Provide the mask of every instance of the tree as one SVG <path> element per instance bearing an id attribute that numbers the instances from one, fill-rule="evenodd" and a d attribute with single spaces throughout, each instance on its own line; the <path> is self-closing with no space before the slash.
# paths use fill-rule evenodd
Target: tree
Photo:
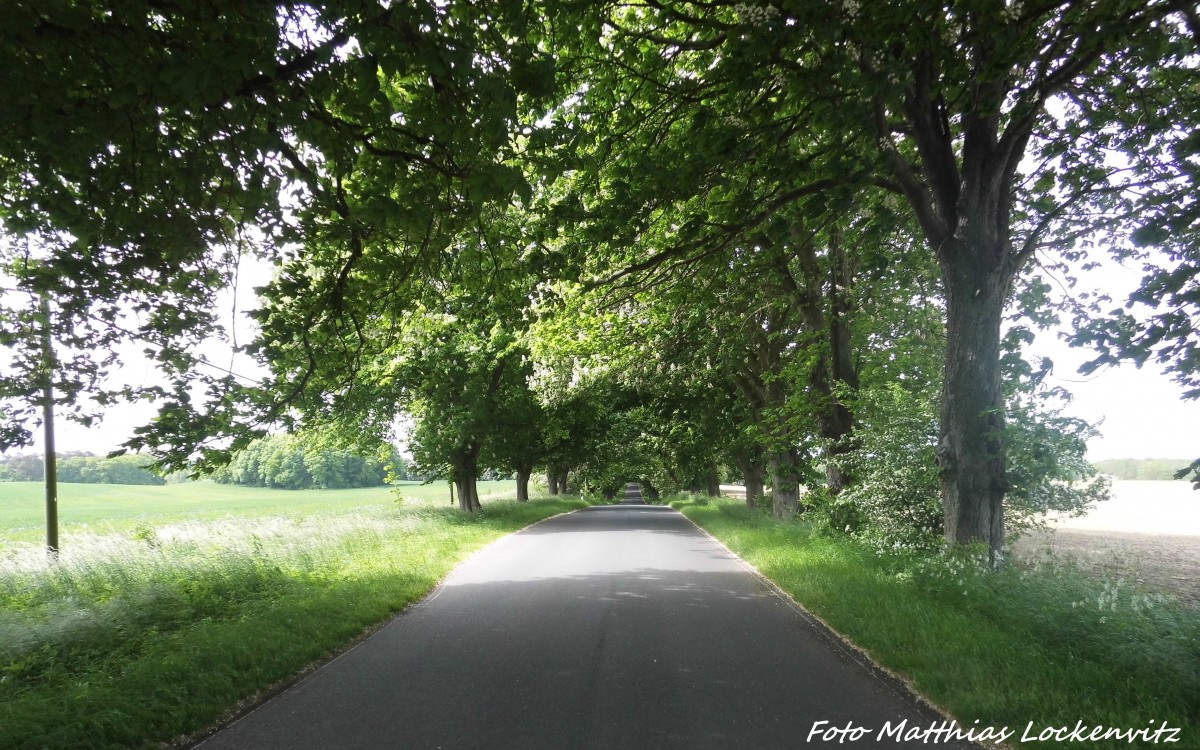
<path id="1" fill-rule="evenodd" d="M 419 360 L 408 363 L 404 375 L 410 411 L 418 422 L 410 440 L 417 469 L 448 478 L 457 487 L 460 509 L 471 513 L 480 508 L 476 483 L 481 470 L 481 456 L 485 444 L 503 437 L 505 415 L 501 408 L 507 385 L 511 386 L 514 375 L 519 376 L 520 353 L 512 334 L 498 327 L 472 330 L 471 321 L 447 316 L 426 319 L 412 344 Z"/>
<path id="2" fill-rule="evenodd" d="M 731 92 L 760 97 L 742 111 L 781 113 L 777 119 L 738 116 L 740 123 L 790 143 L 797 158 L 784 164 L 802 170 L 781 183 L 780 196 L 814 195 L 844 184 L 873 185 L 903 198 L 940 269 L 946 302 L 947 338 L 937 452 L 948 543 L 984 542 L 995 557 L 1004 545 L 1003 499 L 1008 489 L 1000 352 L 1001 320 L 1015 280 L 1033 254 L 1050 242 L 1070 240 L 1085 226 L 1107 226 L 1088 212 L 1116 207 L 1126 222 L 1132 215 L 1119 197 L 1148 177 L 1103 163 L 1111 141 L 1080 137 L 1080 131 L 1106 133 L 1125 100 L 1109 82 L 1153 63 L 1180 67 L 1185 50 L 1175 41 L 1185 34 L 1178 3 L 1106 1 L 1012 6 L 998 2 L 947 5 L 916 0 L 901 4 L 707 5 L 686 11 L 654 4 L 605 8 L 606 29 L 594 37 L 598 48 L 619 48 L 625 88 L 601 102 L 626 97 L 657 102 L 667 125 L 717 134 L 707 123 L 736 111 L 707 106 Z M 630 268 L 649 267 L 694 251 L 683 223 L 679 243 L 653 257 L 632 262 Z M 1062 129 L 1049 108 L 1053 100 L 1087 125 Z M 694 166 L 679 181 L 689 188 L 712 172 Z M 1173 101 L 1160 81 L 1139 74 L 1136 79 L 1164 93 L 1160 100 Z M 740 154 L 752 138 L 734 139 L 727 148 Z M 1149 128 L 1169 128 L 1168 120 L 1156 115 Z M 1027 174 L 1022 172 L 1027 155 L 1039 159 Z M 649 129 L 661 141 L 670 128 Z M 583 58 L 598 67 L 599 54 Z"/>
<path id="3" fill-rule="evenodd" d="M 65 483 L 121 484 L 140 485 L 161 485 L 166 483 L 164 479 L 148 469 L 153 460 L 146 456 L 128 455 L 111 458 L 99 457 L 86 453 L 61 453 L 57 455 L 58 481 Z M 0 481 L 41 481 L 43 477 L 42 459 L 35 455 L 15 455 L 0 462 Z"/>
<path id="4" fill-rule="evenodd" d="M 361 435 L 343 436 L 326 433 L 303 433 L 294 435 L 282 434 L 256 440 L 234 454 L 230 462 L 212 474 L 214 481 L 252 486 L 288 489 L 339 489 L 380 486 L 386 483 L 400 457 L 392 446 L 372 444 Z"/>
<path id="5" fill-rule="evenodd" d="M 532 362 L 525 352 L 506 374 L 504 386 L 498 395 L 495 413 L 492 438 L 483 445 L 481 464 L 515 474 L 517 485 L 517 501 L 522 502 L 530 500 L 529 485 L 534 471 L 546 456 L 545 435 L 545 411 L 530 386 L 532 375 Z"/>
<path id="6" fill-rule="evenodd" d="M 55 340 L 73 354 L 60 359 L 60 400 L 68 407 L 90 392 L 103 404 L 117 395 L 95 389 L 100 378 L 111 365 L 115 342 L 129 338 L 146 340 L 165 365 L 178 372 L 194 363 L 181 352 L 213 330 L 207 304 L 214 288 L 227 280 L 229 254 L 218 248 L 232 239 L 238 215 L 251 215 L 279 192 L 278 174 L 258 160 L 263 142 L 260 106 L 274 97 L 276 51 L 288 55 L 296 46 L 280 43 L 281 28 L 271 5 L 251 9 L 232 3 L 155 10 L 152 4 L 134 1 L 103 9 L 89 5 L 18 3 L 9 9 L 0 41 L 0 64 L 9 94 L 0 145 L 0 230 L 7 237 L 0 257 L 15 286 L 54 300 Z M 27 414 L 10 410 L 4 444 L 20 445 L 28 442 Z M 3 395 L 28 400 L 18 386 Z"/>
<path id="7" fill-rule="evenodd" d="M 1183 399 L 1200 399 L 1200 214 L 1194 197 L 1198 181 L 1197 163 L 1200 158 L 1200 93 L 1193 84 L 1197 73 L 1195 56 L 1200 47 L 1200 17 L 1188 4 L 1176 8 L 1181 17 L 1168 19 L 1157 38 L 1148 39 L 1110 85 L 1109 94 L 1117 103 L 1107 114 L 1112 122 L 1101 142 L 1108 151 L 1118 153 L 1141 183 L 1123 195 L 1133 220 L 1113 223 L 1108 241 L 1114 254 L 1124 261 L 1141 262 L 1144 274 L 1141 284 L 1120 307 L 1105 309 L 1099 302 L 1110 302 L 1106 296 L 1076 314 L 1074 344 L 1093 348 L 1097 356 L 1080 370 L 1086 375 L 1105 365 L 1129 360 L 1140 366 L 1151 359 L 1164 365 L 1183 388 Z M 1176 472 L 1176 478 L 1189 477 L 1200 490 L 1200 463 L 1199 459 Z M 1080 110 L 1096 105 L 1082 97 L 1075 101 Z"/>
<path id="8" fill-rule="evenodd" d="M 759 438 L 770 443 L 766 463 L 772 468 L 776 513 L 787 516 L 799 507 L 798 488 L 812 454 L 823 451 L 826 482 L 836 494 L 849 481 L 836 457 L 849 449 L 854 422 L 850 404 L 857 381 L 851 330 L 855 246 L 842 235 L 895 213 L 874 210 L 875 219 L 863 219 L 875 206 L 864 189 L 870 172 L 854 161 L 859 151 L 851 128 L 847 137 L 811 117 L 812 102 L 798 97 L 776 62 L 777 44 L 752 27 L 779 11 L 767 6 L 760 13 L 718 4 L 693 12 L 647 4 L 602 7 L 590 35 L 561 41 L 568 53 L 561 67 L 578 77 L 577 95 L 559 115 L 572 135 L 566 147 L 573 169 L 565 172 L 545 214 L 572 228 L 553 246 L 566 276 L 601 290 L 613 308 L 644 294 L 670 296 L 676 287 L 701 286 L 705 291 L 679 303 L 701 321 L 722 320 L 719 334 L 700 325 L 680 335 L 700 351 L 690 364 L 703 368 L 718 362 L 749 404 Z M 699 341 L 724 343 L 741 361 L 730 363 L 730 354 L 697 345 Z M 681 310 L 662 315 L 675 328 L 692 318 Z"/>
<path id="9" fill-rule="evenodd" d="M 197 368 L 189 344 L 213 331 L 212 293 L 232 278 L 232 260 L 252 238 L 280 267 L 262 356 L 293 340 L 335 336 L 360 313 L 351 301 L 382 264 L 392 269 L 381 282 L 388 286 L 444 249 L 445 229 L 471 219 L 476 208 L 523 188 L 521 173 L 502 163 L 519 100 L 525 106 L 545 92 L 554 72 L 520 6 L 425 2 L 387 6 L 335 0 L 298 5 L 223 2 L 170 6 L 135 0 L 104 6 L 19 3 L 9 10 L 0 40 L 0 64 L 8 96 L 0 142 L 0 221 L 9 236 L 37 238 L 42 271 L 20 279 L 20 287 L 52 295 L 66 330 L 98 331 L 81 349 L 110 352 L 112 341 L 131 337 L 148 341 L 173 385 L 149 391 L 162 404 L 159 420 L 140 432 L 130 445 L 155 450 L 170 467 L 222 458 L 289 413 L 318 370 L 314 348 L 302 375 L 271 394 Z M 7 410 L 14 421 L 4 437 L 24 441 L 24 414 Z M 238 434 L 232 447 L 212 436 Z M 104 368 L 84 358 L 85 372 Z"/>
<path id="10" fill-rule="evenodd" d="M 0 464 L 0 477 L 7 481 L 33 482 L 42 480 L 44 476 L 44 466 L 43 459 L 35 454 L 18 454 L 5 458 Z"/>
<path id="11" fill-rule="evenodd" d="M 611 434 L 614 426 L 611 420 L 614 411 L 621 411 L 620 405 L 624 398 L 616 384 L 600 373 L 581 374 L 565 367 L 557 372 L 549 371 L 542 360 L 543 369 L 537 387 L 543 406 L 543 426 L 544 454 L 541 462 L 546 470 L 548 488 L 551 495 L 566 493 L 571 472 L 587 474 L 595 482 L 600 474 L 604 475 L 601 484 L 610 481 L 628 481 L 629 473 L 623 470 L 617 471 L 620 476 L 613 477 L 609 460 L 599 454 L 613 452 L 597 450 Z M 545 357 L 547 343 L 535 335 L 535 342 L 540 348 L 540 355 Z M 563 376 L 572 380 L 560 381 Z"/>
<path id="12" fill-rule="evenodd" d="M 854 422 L 852 406 L 861 368 L 874 357 L 900 357 L 894 340 L 877 334 L 884 324 L 901 329 L 917 304 L 931 307 L 932 291 L 919 300 L 912 292 L 914 282 L 936 287 L 929 263 L 894 264 L 890 254 L 912 242 L 901 217 L 881 199 L 842 193 L 840 202 L 827 195 L 815 204 L 799 200 L 781 206 L 773 196 L 774 185 L 756 180 L 757 165 L 727 165 L 726 180 L 744 179 L 738 200 L 726 206 L 690 195 L 673 205 L 653 204 L 654 221 L 644 222 L 638 248 L 654 263 L 614 266 L 606 253 L 591 253 L 579 276 L 604 279 L 576 297 L 556 338 L 572 354 L 619 373 L 622 380 L 652 395 L 668 388 L 684 389 L 684 400 L 703 407 L 708 438 L 733 431 L 745 438 L 730 460 L 742 464 L 750 482 L 761 493 L 761 469 L 771 467 L 775 513 L 782 517 L 799 509 L 799 484 L 813 484 L 812 465 L 821 460 L 827 486 L 835 495 L 850 481 L 840 457 L 851 448 Z M 707 227 L 681 243 L 678 234 L 702 209 Z M 602 207 L 585 215 L 582 231 L 612 222 Z M 671 441 L 681 446 L 689 440 L 686 429 Z M 764 205 L 772 209 L 750 222 L 746 212 L 761 212 Z M 636 216 L 649 206 L 624 206 Z M 703 247 L 694 255 L 677 248 Z M 669 269 L 656 265 L 667 254 Z M 614 250 L 623 265 L 631 260 Z M 663 429 L 674 423 L 664 414 Z M 594 200 L 604 207 L 603 194 Z M 879 321 L 864 327 L 859 321 Z"/>
<path id="13" fill-rule="evenodd" d="M 1098 230 L 1126 232 L 1132 245 L 1177 242 L 1178 267 L 1153 272 L 1141 295 L 1168 294 L 1173 305 L 1140 340 L 1122 317 L 1088 335 L 1119 356 L 1166 356 L 1191 378 L 1193 351 L 1195 92 L 1196 13 L 1177 0 L 1062 2 L 741 3 L 367 4 L 331 2 L 250 9 L 223 3 L 169 10 L 126 0 L 114 15 L 89 7 L 20 8 L 0 38 L 0 70 L 15 70 L 12 132 L 0 137 L 1 221 L 33 251 L 18 272 L 18 288 L 54 294 L 64 330 L 99 320 L 87 346 L 125 336 L 120 310 L 131 305 L 174 382 L 161 396 L 161 416 L 130 444 L 156 449 L 171 465 L 222 459 L 270 423 L 331 425 L 382 438 L 405 407 L 417 413 L 421 461 L 456 478 L 467 510 L 482 461 L 525 471 L 531 460 L 547 464 L 553 492 L 569 473 L 605 484 L 636 465 L 678 484 L 716 459 L 713 423 L 740 418 L 738 460 L 752 471 L 761 448 L 780 516 L 799 508 L 798 487 L 821 469 L 831 498 L 853 486 L 860 392 L 886 404 L 871 368 L 939 383 L 935 448 L 946 541 L 987 544 L 995 560 L 1004 546 L 1006 496 L 1036 475 L 1007 414 L 1023 408 L 1007 380 L 1002 320 L 1033 256 L 1048 246 L 1081 260 Z M 212 328 L 203 304 L 227 274 L 230 240 L 252 225 L 279 270 L 256 316 L 263 330 L 251 351 L 273 369 L 262 388 L 198 372 L 182 343 Z M 941 377 L 900 352 L 886 336 L 941 305 Z M 535 423 L 535 392 L 548 430 L 485 454 L 494 420 Z M 42 91 L 60 92 L 70 114 L 97 116 L 73 131 Z M 936 267 L 940 289 L 906 297 L 903 285 Z M 63 37 L 92 56 L 43 71 L 42 61 L 62 58 Z M 527 331 L 558 316 L 560 333 L 544 348 Z M 184 55 L 194 35 L 223 58 Z M 10 347 L 28 339 L 15 309 Z M 621 448 L 606 439 L 606 419 L 628 440 Z M 687 401 L 703 393 L 719 417 Z M 616 398 L 611 404 L 591 401 L 592 387 Z M 653 357 L 634 357 L 637 342 L 650 343 Z M 103 370 L 84 358 L 79 373 Z"/>
<path id="14" fill-rule="evenodd" d="M 1112 2 L 1010 6 L 993 2 L 948 10 L 922 3 L 861 7 L 847 21 L 842 71 L 854 70 L 854 83 L 868 93 L 868 108 L 854 110 L 874 122 L 874 140 L 888 165 L 888 187 L 905 196 L 940 266 L 947 305 L 947 343 L 938 451 L 947 540 L 952 543 L 984 542 L 994 558 L 1004 545 L 1004 497 L 1012 486 L 1007 471 L 1001 359 L 1001 320 L 1016 277 L 1062 222 L 1083 205 L 1103 205 L 1108 196 L 1130 184 L 1116 169 L 1103 169 L 1100 149 L 1088 142 L 1061 138 L 1048 106 L 1054 97 L 1082 98 L 1089 129 L 1102 131 L 1112 122 L 1114 102 L 1105 84 L 1129 65 L 1144 44 L 1158 51 L 1174 24 L 1165 20 L 1179 7 L 1170 3 Z M 1029 155 L 1041 161 L 1028 172 L 1022 166 Z"/>

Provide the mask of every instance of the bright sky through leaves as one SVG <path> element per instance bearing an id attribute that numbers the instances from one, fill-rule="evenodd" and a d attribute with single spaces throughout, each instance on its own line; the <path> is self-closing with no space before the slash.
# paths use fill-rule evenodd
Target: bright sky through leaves
<path id="1" fill-rule="evenodd" d="M 1057 339 L 1055 331 L 1041 332 L 1027 353 L 1049 357 L 1056 363 L 1046 382 L 1068 389 L 1075 397 L 1067 413 L 1100 425 L 1101 436 L 1089 441 L 1090 459 L 1165 457 L 1184 458 L 1200 453 L 1200 443 L 1193 426 L 1200 421 L 1200 403 L 1182 400 L 1181 389 L 1153 361 L 1140 369 L 1130 364 L 1104 368 L 1088 376 L 1077 373 L 1079 365 L 1091 358 L 1086 350 L 1072 348 Z M 89 428 L 60 420 L 57 439 L 60 450 L 100 453 L 114 449 L 132 435 L 133 428 L 152 419 L 156 408 L 150 404 L 122 404 L 109 409 L 100 425 Z M 1085 275 L 1080 286 L 1104 288 L 1116 299 L 1122 299 L 1141 277 L 1136 268 L 1119 266 L 1110 263 Z M 265 284 L 271 270 L 265 264 L 250 262 L 243 265 L 239 286 L 238 312 L 244 326 L 248 323 L 241 314 L 251 307 L 253 287 Z M 124 358 L 119 377 L 130 384 L 157 382 L 154 368 L 138 355 L 138 347 L 130 347 L 130 356 Z M 229 363 L 229 346 L 214 341 L 208 359 L 227 367 Z M 239 357 L 235 370 L 240 375 L 252 376 L 256 373 L 247 357 Z M 250 327 L 240 328 L 237 339 L 243 343 L 250 341 Z M 221 309 L 231 311 L 231 298 L 222 294 Z M 40 451 L 40 432 L 36 449 Z"/>

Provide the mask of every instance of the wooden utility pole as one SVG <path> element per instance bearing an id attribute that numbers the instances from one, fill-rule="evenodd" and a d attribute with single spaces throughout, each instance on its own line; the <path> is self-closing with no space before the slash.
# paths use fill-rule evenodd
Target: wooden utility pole
<path id="1" fill-rule="evenodd" d="M 59 550 L 57 466 L 54 425 L 54 397 L 53 382 L 56 365 L 54 355 L 51 328 L 51 317 L 48 297 L 44 292 L 39 303 L 43 326 L 42 337 L 44 377 L 43 386 L 44 469 L 46 520 L 46 543 L 48 555 L 53 559 L 57 558 Z"/>

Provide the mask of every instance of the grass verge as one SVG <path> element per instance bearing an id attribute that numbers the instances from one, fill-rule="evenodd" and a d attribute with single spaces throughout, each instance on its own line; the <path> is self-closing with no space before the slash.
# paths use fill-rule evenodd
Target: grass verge
<path id="1" fill-rule="evenodd" d="M 557 498 L 526 503 L 492 502 L 471 518 L 444 507 L 402 507 L 385 503 L 311 515 L 266 516 L 136 527 L 131 533 L 97 535 L 76 534 L 57 565 L 47 564 L 37 545 L 7 548 L 0 557 L 0 748 L 152 748 L 213 724 L 243 701 L 334 652 L 368 628 L 419 599 L 466 556 L 495 539 L 551 515 L 586 506 L 581 500 Z"/>
<path id="2" fill-rule="evenodd" d="M 987 573 L 963 558 L 924 559 L 900 554 L 883 556 L 849 539 L 819 536 L 804 522 L 781 523 L 735 502 L 679 499 L 671 503 L 779 585 L 803 605 L 969 727 L 1006 727 L 1014 733 L 1009 746 L 1047 748 L 1122 748 L 1164 745 L 1166 732 L 1155 743 L 1142 736 L 1078 742 L 1068 738 L 1077 725 L 1119 730 L 1178 728 L 1176 747 L 1200 747 L 1200 623 L 1193 612 L 1161 596 L 1145 593 L 1121 580 L 1095 580 L 1061 563 Z M 1023 739 L 1061 726 L 1069 731 L 1036 742 Z"/>

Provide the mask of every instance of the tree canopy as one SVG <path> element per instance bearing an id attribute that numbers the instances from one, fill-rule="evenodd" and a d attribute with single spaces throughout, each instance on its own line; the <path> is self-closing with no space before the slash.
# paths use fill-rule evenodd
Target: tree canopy
<path id="1" fill-rule="evenodd" d="M 365 451 L 348 450 L 318 434 L 276 435 L 254 441 L 238 452 L 228 464 L 213 472 L 212 477 L 217 482 L 250 486 L 286 489 L 340 489 L 381 486 L 390 478 L 404 478 L 407 467 L 394 450 L 377 451 L 375 456 L 364 455 Z"/>
<path id="2" fill-rule="evenodd" d="M 127 455 L 110 458 L 96 456 L 89 454 L 61 454 L 57 458 L 58 481 L 66 483 L 148 485 L 163 485 L 166 480 L 149 470 L 154 460 L 145 456 Z M 17 454 L 0 461 L 0 481 L 43 481 L 45 472 L 44 460 L 40 456 Z"/>
<path id="3" fill-rule="evenodd" d="M 552 492 L 569 483 L 606 493 L 637 477 L 662 489 L 713 488 L 724 465 L 746 479 L 750 503 L 769 490 L 774 514 L 812 513 L 840 532 L 985 544 L 998 560 L 1007 533 L 1047 509 L 1072 509 L 1105 495 L 1082 456 L 1088 427 L 1058 414 L 1060 394 L 1041 385 L 1049 364 L 1022 360 L 1021 343 L 1058 315 L 1075 316 L 1079 343 L 1095 346 L 1098 361 L 1163 359 L 1196 398 L 1196 229 L 1198 15 L 1175 0 L 814 2 L 364 2 L 159 4 L 124 0 L 111 9 L 68 3 L 19 3 L 0 35 L 0 65 L 11 100 L 0 122 L 0 216 L 7 239 L 3 271 L 20 294 L 0 313 L 0 339 L 15 355 L 2 380 L 6 446 L 26 441 L 47 362 L 34 340 L 48 332 L 66 352 L 55 370 L 63 407 L 115 396 L 97 389 L 114 341 L 145 340 L 161 363 L 169 385 L 148 388 L 161 412 L 128 446 L 153 450 L 168 467 L 217 465 L 272 425 L 331 427 L 373 439 L 392 438 L 398 414 L 415 418 L 412 447 L 419 468 L 455 482 L 464 511 L 477 507 L 473 481 L 483 469 L 546 473 Z M 260 293 L 259 336 L 247 348 L 272 374 L 259 386 L 199 367 L 189 345 L 214 331 L 213 294 L 230 280 L 239 252 L 270 259 L 276 275 Z M 1055 307 L 1037 264 L 1083 263 L 1104 253 L 1148 258 L 1147 278 L 1124 310 Z M 31 305 L 47 297 L 53 314 L 39 319 Z"/>

